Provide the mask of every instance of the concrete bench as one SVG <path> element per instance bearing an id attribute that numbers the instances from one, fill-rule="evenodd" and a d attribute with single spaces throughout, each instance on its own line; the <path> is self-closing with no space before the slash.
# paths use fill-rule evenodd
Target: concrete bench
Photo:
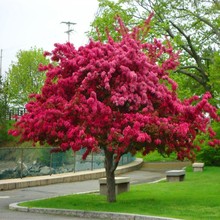
<path id="1" fill-rule="evenodd" d="M 129 191 L 130 187 L 130 178 L 128 177 L 115 177 L 115 187 L 116 195 L 123 192 Z M 107 180 L 106 178 L 103 178 L 99 179 L 100 190 L 100 194 L 105 195 L 107 195 Z"/>
<path id="2" fill-rule="evenodd" d="M 168 182 L 174 182 L 183 181 L 185 177 L 185 170 L 169 170 L 171 171 L 166 171 L 166 177 Z"/>
<path id="3" fill-rule="evenodd" d="M 197 162 L 192 164 L 193 170 L 195 172 L 199 172 L 197 171 L 202 172 L 204 168 L 204 163 L 199 163 Z"/>

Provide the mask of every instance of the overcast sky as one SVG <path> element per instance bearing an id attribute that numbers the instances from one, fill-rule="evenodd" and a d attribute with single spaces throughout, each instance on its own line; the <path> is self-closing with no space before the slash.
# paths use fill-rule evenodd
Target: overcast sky
<path id="1" fill-rule="evenodd" d="M 0 0 L 0 47 L 3 51 L 2 68 L 3 75 L 8 69 L 12 61 L 16 61 L 15 55 L 20 50 L 28 50 L 32 47 L 42 48 L 51 51 L 53 48 L 54 43 L 63 43 L 67 41 L 67 34 L 63 32 L 67 31 L 67 25 L 61 23 L 62 21 L 69 22 L 67 21 L 78 23 L 73 26 L 75 31 L 70 35 L 70 41 L 77 47 L 81 45 L 85 45 L 88 41 L 86 37 L 85 32 L 89 30 L 89 26 L 94 18 L 98 8 L 98 0 Z"/>

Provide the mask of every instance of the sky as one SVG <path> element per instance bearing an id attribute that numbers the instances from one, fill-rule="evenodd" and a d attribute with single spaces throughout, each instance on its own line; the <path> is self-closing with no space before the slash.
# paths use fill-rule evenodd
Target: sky
<path id="1" fill-rule="evenodd" d="M 16 61 L 16 53 L 20 50 L 28 50 L 32 47 L 43 48 L 44 50 L 51 51 L 54 47 L 54 43 L 64 43 L 68 40 L 68 36 L 65 32 L 68 28 L 66 24 L 61 24 L 61 22 L 73 22 L 78 24 L 72 26 L 75 31 L 70 34 L 70 42 L 74 44 L 77 47 L 84 45 L 88 42 L 85 32 L 89 30 L 90 24 L 94 18 L 98 8 L 98 0 L 0 0 L 0 51 L 2 48 L 2 73 L 4 77 L 11 63 Z"/>

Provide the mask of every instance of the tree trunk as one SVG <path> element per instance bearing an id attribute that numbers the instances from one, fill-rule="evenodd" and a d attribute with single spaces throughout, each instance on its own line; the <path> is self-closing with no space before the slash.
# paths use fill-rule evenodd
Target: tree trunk
<path id="1" fill-rule="evenodd" d="M 105 154 L 105 166 L 107 182 L 107 201 L 111 203 L 114 202 L 116 202 L 115 182 L 115 176 L 114 172 L 117 166 L 115 162 L 114 161 L 114 153 L 112 152 L 110 152 L 106 149 L 104 150 Z"/>

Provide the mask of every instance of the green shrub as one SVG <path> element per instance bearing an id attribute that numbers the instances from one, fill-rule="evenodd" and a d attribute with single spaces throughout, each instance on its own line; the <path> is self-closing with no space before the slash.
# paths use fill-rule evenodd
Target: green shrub
<path id="1" fill-rule="evenodd" d="M 67 155 L 67 152 L 63 152 L 51 153 L 51 148 L 47 145 L 45 145 L 45 148 L 40 148 L 39 161 L 40 162 L 44 165 L 47 166 L 53 166 L 51 167 L 55 168 L 62 166 L 65 163 Z"/>
<path id="2" fill-rule="evenodd" d="M 1 120 L 0 123 L 0 147 L 4 147 L 4 143 L 6 142 L 15 140 L 16 138 L 10 135 L 8 135 L 8 131 L 12 126 L 14 123 L 14 121 L 5 120 Z"/>
<path id="3" fill-rule="evenodd" d="M 212 166 L 220 166 L 220 148 L 214 148 L 207 146 L 209 147 L 205 146 L 207 147 L 203 147 L 199 153 L 197 155 L 197 160 L 205 163 L 205 165 Z"/>
<path id="4" fill-rule="evenodd" d="M 220 166 L 220 147 L 218 146 L 214 147 L 210 147 L 208 144 L 208 137 L 206 137 L 206 141 L 201 145 L 201 150 L 197 153 L 196 160 L 199 161 L 204 162 L 206 165 L 211 166 Z M 216 132 L 216 138 L 219 139 L 220 139 L 220 123 L 216 123 L 216 122 L 212 123 L 212 125 L 213 130 Z"/>
<path id="5" fill-rule="evenodd" d="M 45 166 L 50 166 L 51 160 L 51 156 L 50 149 L 49 147 L 45 147 L 45 148 L 40 147 L 39 150 L 39 154 L 38 161 L 44 165 Z"/>

